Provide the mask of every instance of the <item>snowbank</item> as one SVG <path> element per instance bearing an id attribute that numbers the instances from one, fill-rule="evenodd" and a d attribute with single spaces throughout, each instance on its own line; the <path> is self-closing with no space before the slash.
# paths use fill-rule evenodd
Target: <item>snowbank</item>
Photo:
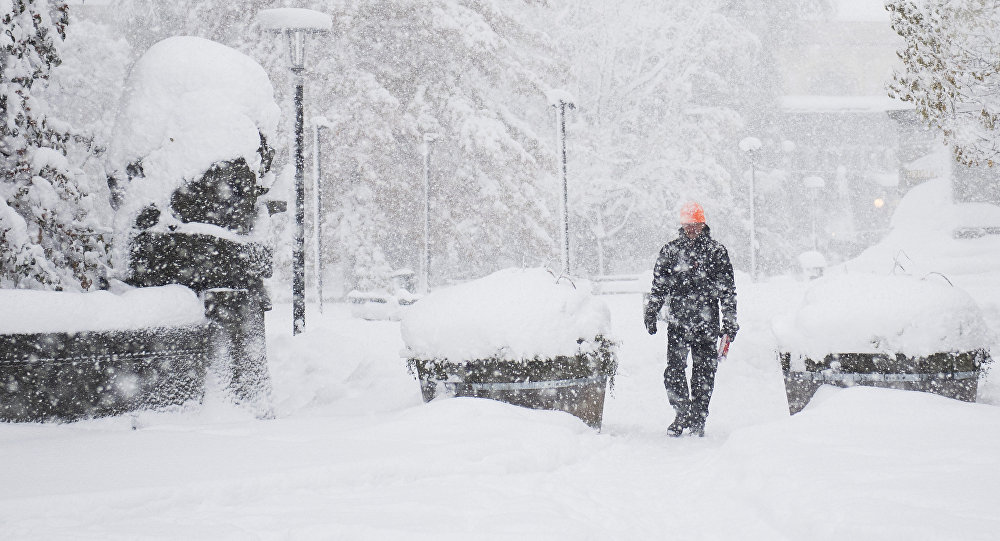
<path id="1" fill-rule="evenodd" d="M 792 313 L 775 318 L 773 328 L 781 351 L 787 351 L 819 359 L 830 353 L 901 353 L 911 356 L 923 356 L 938 352 L 967 351 L 988 347 L 993 337 L 984 321 L 982 311 L 968 294 L 936 275 L 922 279 L 906 276 L 863 274 L 846 274 L 817 280 L 807 291 L 800 306 Z"/>
<path id="2" fill-rule="evenodd" d="M 201 302 L 192 290 L 180 285 L 131 289 L 120 295 L 105 291 L 81 293 L 28 290 L 0 290 L 0 306 L 5 307 L 0 313 L 0 334 L 102 331 L 132 329 L 161 326 L 176 326 L 201 323 L 204 319 L 204 309 Z"/>
<path id="3" fill-rule="evenodd" d="M 948 275 L 990 273 L 1000 267 L 1000 236 L 992 235 L 979 238 L 954 238 L 954 231 L 961 228 L 1000 227 L 1000 210 L 997 206 L 983 203 L 952 203 L 950 180 L 945 178 L 928 181 L 910 190 L 900 202 L 892 217 L 890 233 L 879 243 L 865 251 L 856 258 L 841 265 L 831 272 L 890 272 L 897 264 L 910 274 L 921 276 L 929 272 L 940 272 Z"/>
<path id="4" fill-rule="evenodd" d="M 140 159 L 146 177 L 134 178 L 127 188 L 123 208 L 119 211 L 121 229 L 129 227 L 140 209 L 154 202 L 162 211 L 168 208 L 170 195 L 186 181 L 198 178 L 214 163 L 243 157 L 253 172 L 260 169 L 261 159 L 257 151 L 261 144 L 260 133 L 272 142 L 280 114 L 269 78 L 263 68 L 251 58 L 235 50 L 215 42 L 197 37 L 181 36 L 166 39 L 152 46 L 133 67 L 127 84 L 111 150 L 112 163 L 120 170 Z"/>
<path id="5" fill-rule="evenodd" d="M 539 357 L 572 356 L 581 351 L 596 349 L 597 344 L 587 342 L 598 336 L 608 334 L 610 327 L 610 313 L 604 302 L 591 295 L 589 288 L 575 286 L 566 279 L 558 280 L 544 268 L 530 269 L 505 269 L 481 279 L 434 292 L 412 306 L 403 317 L 401 331 L 407 348 L 405 355 L 410 358 L 437 359 L 445 358 L 454 362 L 502 356 L 507 359 L 528 359 Z"/>

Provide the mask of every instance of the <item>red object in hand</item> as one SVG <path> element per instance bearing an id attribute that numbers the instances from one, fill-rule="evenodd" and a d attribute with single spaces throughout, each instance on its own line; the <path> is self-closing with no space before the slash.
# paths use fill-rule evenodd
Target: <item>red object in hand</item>
<path id="1" fill-rule="evenodd" d="M 719 362 L 725 360 L 728 354 L 730 343 L 729 335 L 727 334 L 722 336 L 719 346 L 717 360 Z"/>

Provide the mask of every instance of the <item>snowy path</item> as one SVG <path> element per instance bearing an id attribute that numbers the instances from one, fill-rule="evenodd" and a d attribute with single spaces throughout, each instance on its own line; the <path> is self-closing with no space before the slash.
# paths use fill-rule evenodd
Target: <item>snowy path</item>
<path id="1" fill-rule="evenodd" d="M 286 306 L 271 314 L 269 343 L 279 419 L 259 422 L 213 398 L 198 412 L 140 415 L 142 428 L 132 431 L 127 417 L 56 426 L 0 424 L 0 462 L 6 465 L 0 490 L 0 539 L 641 539 L 674 537 L 680 539 L 993 539 L 1000 527 L 1000 407 L 966 404 L 926 394 L 871 389 L 825 390 L 799 415 L 788 417 L 780 374 L 766 330 L 770 314 L 794 300 L 794 286 L 741 287 L 741 333 L 719 377 L 706 439 L 665 437 L 663 430 L 672 417 L 662 389 L 663 336 L 648 337 L 642 326 L 638 295 L 607 296 L 622 349 L 617 389 L 606 409 L 604 431 L 596 433 L 566 414 L 525 410 L 489 401 L 456 399 L 421 404 L 417 385 L 397 356 L 402 347 L 396 323 L 350 320 L 343 306 L 332 306 L 322 319 L 311 313 L 310 331 L 292 340 Z"/>

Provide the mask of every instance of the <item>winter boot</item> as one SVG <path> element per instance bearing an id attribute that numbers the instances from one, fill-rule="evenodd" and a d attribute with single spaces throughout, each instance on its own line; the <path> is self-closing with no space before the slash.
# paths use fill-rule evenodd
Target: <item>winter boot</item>
<path id="1" fill-rule="evenodd" d="M 689 434 L 693 436 L 704 437 L 705 433 L 704 423 L 695 423 L 689 427 Z"/>
<path id="2" fill-rule="evenodd" d="M 675 419 L 667 428 L 668 435 L 672 437 L 677 437 L 681 436 L 686 425 L 684 421 L 683 416 L 678 415 Z"/>

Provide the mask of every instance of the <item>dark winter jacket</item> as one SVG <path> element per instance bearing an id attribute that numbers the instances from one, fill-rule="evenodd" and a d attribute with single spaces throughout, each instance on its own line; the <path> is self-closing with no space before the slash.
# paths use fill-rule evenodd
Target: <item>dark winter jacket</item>
<path id="1" fill-rule="evenodd" d="M 654 317 L 669 298 L 670 323 L 678 325 L 685 329 L 714 336 L 719 335 L 720 327 L 719 313 L 721 308 L 724 327 L 733 335 L 738 328 L 736 324 L 736 294 L 732 266 L 725 246 L 711 238 L 709 227 L 705 225 L 699 237 L 690 240 L 681 227 L 679 237 L 663 246 L 655 264 L 651 292 L 647 302 L 646 313 L 647 318 Z"/>

